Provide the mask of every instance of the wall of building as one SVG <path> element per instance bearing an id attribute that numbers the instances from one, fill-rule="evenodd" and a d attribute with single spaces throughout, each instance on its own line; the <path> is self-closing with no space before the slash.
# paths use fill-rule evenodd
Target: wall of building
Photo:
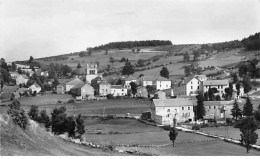
<path id="1" fill-rule="evenodd" d="M 106 95 L 111 93 L 111 85 L 109 84 L 103 85 L 105 84 L 101 84 L 100 86 L 99 84 L 99 95 L 102 96 L 106 96 Z"/>
<path id="2" fill-rule="evenodd" d="M 66 92 L 69 92 L 70 91 L 73 86 L 74 88 L 74 85 L 66 85 L 66 90 L 65 88 Z"/>
<path id="3" fill-rule="evenodd" d="M 83 98 L 87 96 L 92 96 L 90 97 L 94 96 L 94 88 L 93 87 L 89 85 L 84 85 L 86 86 L 81 87 L 81 95 Z"/>
<path id="4" fill-rule="evenodd" d="M 202 84 L 198 79 L 194 78 L 189 82 L 187 83 L 186 88 L 186 95 L 198 94 L 200 91 L 204 91 L 203 90 Z"/>
<path id="5" fill-rule="evenodd" d="M 156 81 L 156 89 L 158 90 L 162 90 L 171 88 L 171 81 Z"/>
<path id="6" fill-rule="evenodd" d="M 127 94 L 127 89 L 125 88 L 119 89 L 111 88 L 111 94 L 113 94 L 113 96 L 126 96 Z"/>
<path id="7" fill-rule="evenodd" d="M 229 87 L 228 84 L 226 85 L 213 85 L 209 86 L 205 85 L 203 87 L 203 92 L 208 92 L 209 88 L 215 88 L 220 92 L 216 93 L 220 95 L 221 98 L 224 93 L 225 95 L 225 88 L 228 88 Z"/>

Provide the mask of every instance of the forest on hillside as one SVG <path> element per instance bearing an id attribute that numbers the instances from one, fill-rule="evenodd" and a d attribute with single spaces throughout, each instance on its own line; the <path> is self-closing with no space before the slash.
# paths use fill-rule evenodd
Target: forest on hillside
<path id="1" fill-rule="evenodd" d="M 255 35 L 251 35 L 247 38 L 244 38 L 242 41 L 242 43 L 247 50 L 260 50 L 260 32 L 258 33 L 253 34 Z"/>
<path id="2" fill-rule="evenodd" d="M 111 42 L 107 44 L 94 47 L 93 50 L 100 50 L 115 49 L 132 48 L 139 47 L 156 46 L 172 45 L 172 42 L 168 40 L 146 40 L 144 41 L 133 41 L 117 42 Z"/>

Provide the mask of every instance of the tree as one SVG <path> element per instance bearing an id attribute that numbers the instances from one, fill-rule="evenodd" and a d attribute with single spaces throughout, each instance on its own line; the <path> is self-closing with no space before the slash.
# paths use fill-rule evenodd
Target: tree
<path id="1" fill-rule="evenodd" d="M 67 130 L 66 128 L 65 121 L 67 117 L 66 112 L 65 114 L 66 110 L 66 107 L 61 107 L 59 108 L 55 108 L 51 114 L 51 120 L 52 132 L 57 135 L 62 134 Z"/>
<path id="2" fill-rule="evenodd" d="M 23 73 L 20 67 L 18 69 L 18 73 L 21 74 Z"/>
<path id="3" fill-rule="evenodd" d="M 81 67 L 80 63 L 78 63 L 77 68 L 80 69 Z"/>
<path id="4" fill-rule="evenodd" d="M 194 50 L 193 52 L 194 58 L 193 56 L 194 60 L 194 61 L 198 60 L 199 56 L 200 56 L 200 52 L 198 50 Z"/>
<path id="5" fill-rule="evenodd" d="M 13 61 L 11 65 L 11 70 L 14 71 L 16 71 L 17 67 L 15 63 Z"/>
<path id="6" fill-rule="evenodd" d="M 221 99 L 220 95 L 216 95 L 216 101 L 220 101 Z"/>
<path id="7" fill-rule="evenodd" d="M 75 121 L 74 121 L 72 116 L 69 116 L 69 117 L 65 119 L 65 121 L 64 125 L 66 129 L 66 133 L 67 131 L 69 136 L 70 137 L 74 138 L 75 136 L 75 131 L 76 125 Z"/>
<path id="8" fill-rule="evenodd" d="M 31 55 L 28 62 L 31 63 L 35 60 L 34 59 Z"/>
<path id="9" fill-rule="evenodd" d="M 39 111 L 38 107 L 34 105 L 32 105 L 28 113 L 28 115 L 32 120 L 37 121 L 38 121 L 39 117 L 38 118 Z"/>
<path id="10" fill-rule="evenodd" d="M 129 77 L 129 75 L 134 73 L 134 69 L 130 62 L 127 61 L 129 60 L 127 60 L 124 67 L 123 67 L 122 71 L 122 75 L 128 75 Z"/>
<path id="11" fill-rule="evenodd" d="M 112 56 L 108 59 L 111 59 L 109 61 L 112 65 L 113 67 L 113 62 L 114 64 L 115 60 Z"/>
<path id="12" fill-rule="evenodd" d="M 214 91 L 213 88 L 209 88 L 208 91 L 209 101 L 214 101 L 215 99 Z"/>
<path id="13" fill-rule="evenodd" d="M 147 85 L 146 88 L 149 95 L 152 93 L 154 93 L 156 90 L 156 86 L 154 85 Z"/>
<path id="14" fill-rule="evenodd" d="M 137 86 L 135 82 L 130 82 L 131 90 L 133 95 L 135 95 L 137 92 Z"/>
<path id="15" fill-rule="evenodd" d="M 108 48 L 106 48 L 105 51 L 105 55 L 108 55 Z"/>
<path id="16" fill-rule="evenodd" d="M 189 53 L 186 52 L 183 56 L 183 60 L 186 62 L 190 61 L 190 57 Z"/>
<path id="17" fill-rule="evenodd" d="M 79 114 L 76 120 L 76 133 L 77 133 L 79 138 L 81 138 L 81 137 L 85 132 L 84 120 L 81 118 L 81 114 Z"/>
<path id="18" fill-rule="evenodd" d="M 188 66 L 184 66 L 184 70 L 185 76 L 189 76 L 191 73 L 191 68 Z"/>
<path id="19" fill-rule="evenodd" d="M 253 114 L 253 104 L 252 104 L 250 99 L 248 96 L 246 99 L 246 102 L 243 108 L 243 115 L 246 116 L 252 116 Z"/>
<path id="20" fill-rule="evenodd" d="M 200 92 L 200 94 L 196 96 L 197 100 L 197 107 L 195 112 L 196 116 L 196 120 L 199 119 L 203 119 L 203 118 L 205 114 L 204 102 L 204 98 L 202 94 Z"/>
<path id="21" fill-rule="evenodd" d="M 169 79 L 169 72 L 167 68 L 168 67 L 163 67 L 161 71 L 160 70 L 160 74 L 161 76 L 166 78 Z"/>
<path id="22" fill-rule="evenodd" d="M 94 89 L 94 94 L 97 95 L 98 93 L 99 86 L 98 81 L 100 78 L 101 77 L 97 77 L 91 80 L 91 85 Z"/>
<path id="23" fill-rule="evenodd" d="M 40 113 L 38 121 L 39 123 L 43 123 L 46 129 L 48 130 L 49 129 L 51 125 L 51 121 L 49 116 L 47 114 L 46 110 L 41 110 Z"/>
<path id="24" fill-rule="evenodd" d="M 233 83 L 237 83 L 238 81 L 238 77 L 236 73 L 232 73 L 231 76 L 233 80 Z"/>
<path id="25" fill-rule="evenodd" d="M 244 88 L 244 92 L 247 93 L 252 89 L 250 82 L 250 77 L 248 76 L 244 76 L 243 81 Z"/>
<path id="26" fill-rule="evenodd" d="M 1 81 L 1 92 L 2 90 L 4 85 L 4 81 L 2 79 Z"/>
<path id="27" fill-rule="evenodd" d="M 119 78 L 116 83 L 116 85 L 123 85 L 124 83 L 122 79 L 120 78 Z"/>
<path id="28" fill-rule="evenodd" d="M 204 100 L 207 101 L 209 100 L 209 95 L 207 91 L 204 93 Z"/>
<path id="29" fill-rule="evenodd" d="M 55 87 L 59 85 L 59 81 L 55 76 L 54 79 L 53 84 L 52 82 L 53 87 Z"/>
<path id="30" fill-rule="evenodd" d="M 239 96 L 240 92 L 240 83 L 239 82 L 237 83 L 236 84 L 237 96 Z"/>
<path id="31" fill-rule="evenodd" d="M 125 62 L 126 60 L 125 56 L 124 58 L 123 56 L 120 61 L 121 62 Z"/>
<path id="32" fill-rule="evenodd" d="M 11 79 L 11 78 L 10 74 L 7 69 L 2 69 L 1 67 L 1 69 L 0 73 L 1 71 L 0 78 L 2 78 L 5 83 L 9 83 Z"/>
<path id="33" fill-rule="evenodd" d="M 231 114 L 233 117 L 233 119 L 234 117 L 236 121 L 238 117 L 242 117 L 242 112 L 238 105 L 237 100 L 235 100 L 233 107 L 231 110 Z"/>
<path id="34" fill-rule="evenodd" d="M 178 135 L 178 131 L 175 127 L 171 127 L 170 130 L 169 136 L 171 141 L 172 141 L 173 145 L 174 148 L 174 143 Z"/>
<path id="35" fill-rule="evenodd" d="M 62 69 L 61 67 L 63 75 L 66 76 L 67 74 L 72 72 L 72 70 L 68 65 L 64 65 L 63 67 L 62 65 Z"/>
<path id="36" fill-rule="evenodd" d="M 15 123 L 19 126 L 24 129 L 26 129 L 27 125 L 28 125 L 29 121 L 26 115 L 24 110 L 22 109 L 19 101 L 18 100 L 14 100 L 9 106 L 9 108 L 7 112 L 11 117 L 14 122 Z"/>
<path id="37" fill-rule="evenodd" d="M 240 126 L 241 135 L 240 133 L 241 138 L 240 142 L 246 146 L 246 150 L 248 154 L 249 153 L 249 149 L 250 150 L 252 146 L 251 145 L 255 144 L 257 142 L 258 136 L 255 131 L 257 130 L 258 126 L 258 125 L 254 120 L 253 118 L 249 117 L 247 117 L 247 118 L 243 120 Z"/>
<path id="38" fill-rule="evenodd" d="M 87 53 L 90 57 L 92 54 L 92 48 L 87 48 Z"/>
<path id="39" fill-rule="evenodd" d="M 132 48 L 132 52 L 135 53 L 135 48 Z"/>

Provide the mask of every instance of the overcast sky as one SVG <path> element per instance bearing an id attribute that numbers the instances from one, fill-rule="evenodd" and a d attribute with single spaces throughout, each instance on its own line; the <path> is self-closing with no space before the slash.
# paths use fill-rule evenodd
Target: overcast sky
<path id="1" fill-rule="evenodd" d="M 84 50 L 88 47 L 92 47 L 114 41 L 145 40 L 171 40 L 173 44 L 204 43 L 221 42 L 243 38 L 260 31 L 260 0 L 0 0 L 0 55 L 8 61 L 29 59 L 30 54 L 35 58 L 62 54 Z"/>

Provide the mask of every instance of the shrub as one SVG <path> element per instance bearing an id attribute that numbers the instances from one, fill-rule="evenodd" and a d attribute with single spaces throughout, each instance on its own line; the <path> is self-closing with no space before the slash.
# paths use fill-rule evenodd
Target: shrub
<path id="1" fill-rule="evenodd" d="M 58 103 L 62 103 L 59 99 L 57 102 Z"/>
<path id="2" fill-rule="evenodd" d="M 9 105 L 9 109 L 7 113 L 9 114 L 14 122 L 15 123 L 19 126 L 24 129 L 26 129 L 27 126 L 29 122 L 24 110 L 21 108 L 20 107 L 20 102 L 18 100 L 14 100 L 12 103 L 12 104 Z"/>
<path id="3" fill-rule="evenodd" d="M 107 94 L 107 99 L 113 99 L 114 98 L 112 94 Z"/>
<path id="4" fill-rule="evenodd" d="M 57 135 L 62 134 L 66 132 L 66 128 L 65 121 L 67 117 L 66 112 L 65 114 L 66 108 L 67 107 L 61 107 L 59 108 L 55 108 L 51 114 L 52 122 L 51 124 L 52 128 L 52 132 Z"/>
<path id="5" fill-rule="evenodd" d="M 200 130 L 200 125 L 196 124 L 192 126 L 192 130 Z"/>
<path id="6" fill-rule="evenodd" d="M 63 125 L 65 126 L 66 130 L 66 132 L 68 132 L 69 137 L 73 137 L 74 139 L 75 135 L 75 131 L 76 125 L 75 121 L 74 121 L 72 116 L 71 116 L 67 118 L 66 118 Z"/>
<path id="7" fill-rule="evenodd" d="M 32 105 L 28 113 L 29 118 L 35 121 L 38 121 L 39 116 L 38 118 L 38 116 L 39 110 L 37 106 L 33 105 Z"/>
<path id="8" fill-rule="evenodd" d="M 40 115 L 38 121 L 39 123 L 43 123 L 46 129 L 48 130 L 50 128 L 51 124 L 50 118 L 49 117 L 46 112 L 46 110 L 41 110 Z"/>
<path id="9" fill-rule="evenodd" d="M 79 114 L 76 120 L 76 128 L 77 130 L 76 131 L 78 135 L 79 138 L 81 138 L 81 137 L 85 132 L 85 128 L 83 119 L 81 118 L 81 114 Z"/>
<path id="10" fill-rule="evenodd" d="M 67 103 L 75 103 L 75 100 L 73 99 L 69 99 Z"/>

